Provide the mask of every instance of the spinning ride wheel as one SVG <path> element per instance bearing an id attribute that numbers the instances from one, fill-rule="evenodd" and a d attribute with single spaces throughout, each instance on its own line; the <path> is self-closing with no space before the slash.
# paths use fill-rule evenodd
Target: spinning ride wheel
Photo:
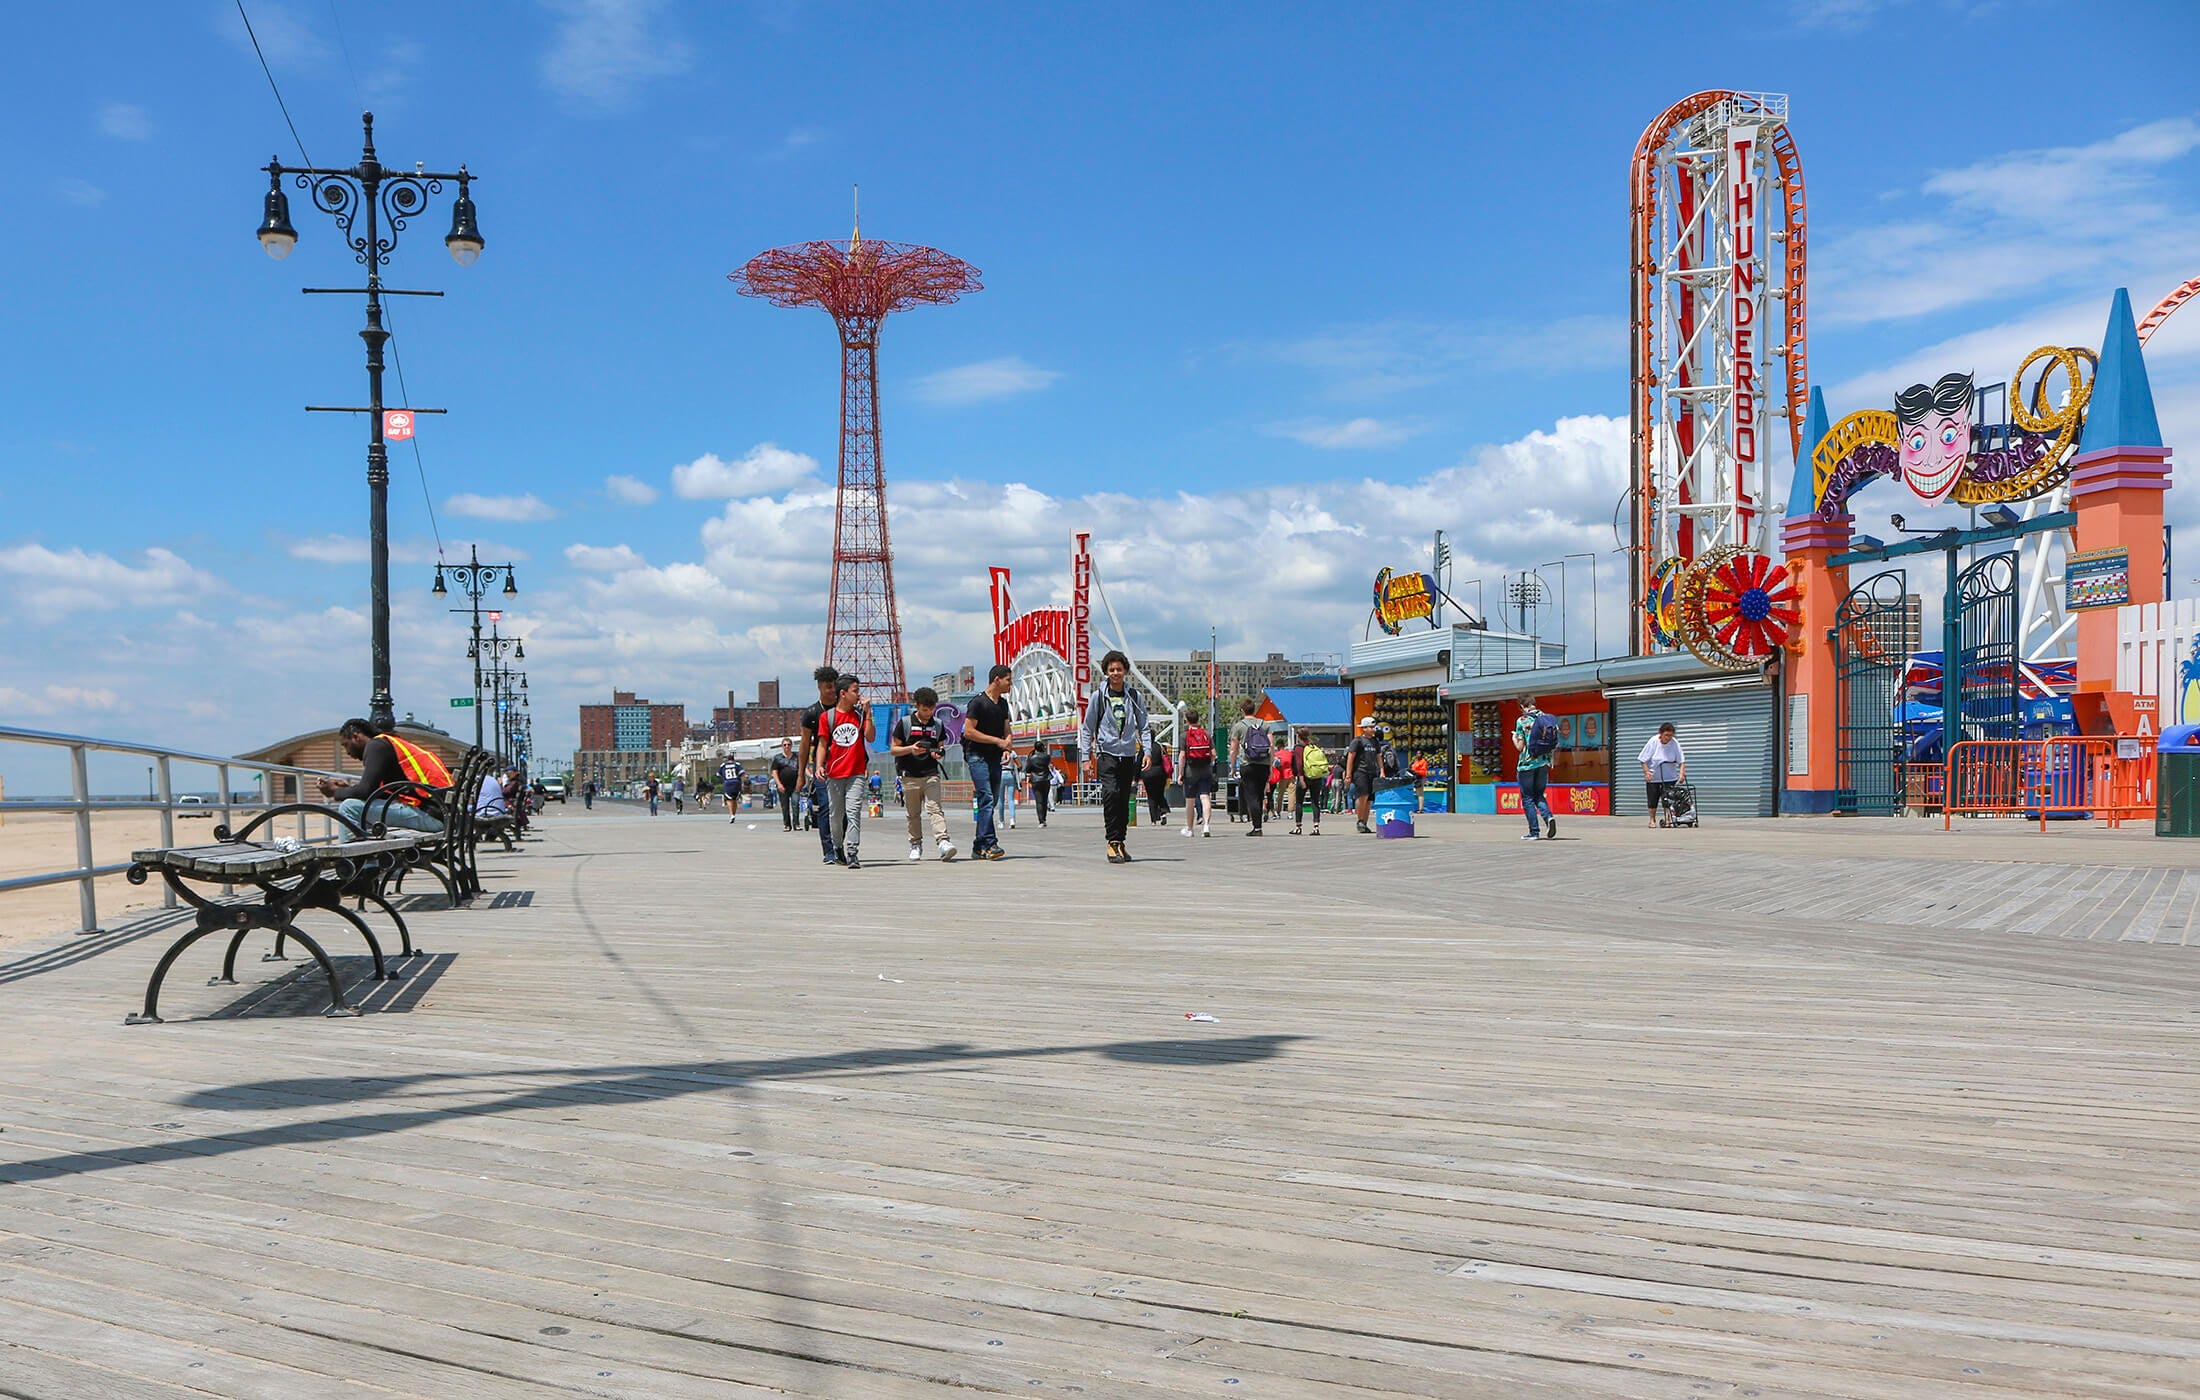
<path id="1" fill-rule="evenodd" d="M 1652 639 L 1658 647 L 1680 646 L 1677 582 L 1687 565 L 1679 558 L 1669 558 L 1660 563 L 1654 570 L 1642 605 Z"/>
<path id="2" fill-rule="evenodd" d="M 1682 641 L 1705 663 L 1727 670 L 1748 670 L 1786 645 L 1801 619 L 1801 598 L 1790 573 L 1766 555 L 1724 548 L 1712 552 L 1685 573 L 1680 589 L 1685 629 Z"/>

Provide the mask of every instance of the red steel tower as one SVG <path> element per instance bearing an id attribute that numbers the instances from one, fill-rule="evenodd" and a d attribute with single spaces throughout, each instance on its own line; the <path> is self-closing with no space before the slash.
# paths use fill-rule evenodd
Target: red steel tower
<path id="1" fill-rule="evenodd" d="M 847 242 L 816 241 L 782 247 L 758 255 L 729 276 L 742 293 L 782 306 L 819 306 L 834 317 L 842 345 L 841 427 L 832 583 L 824 662 L 858 676 L 873 695 L 883 688 L 892 700 L 906 700 L 907 690 L 894 587 L 878 416 L 877 342 L 883 319 L 894 311 L 920 304 L 948 304 L 981 287 L 976 267 L 932 248 L 860 239 L 860 226 Z"/>

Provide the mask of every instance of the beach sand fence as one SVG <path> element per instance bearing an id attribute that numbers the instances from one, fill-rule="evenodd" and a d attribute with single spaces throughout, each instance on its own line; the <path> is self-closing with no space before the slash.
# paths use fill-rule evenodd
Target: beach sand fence
<path id="1" fill-rule="evenodd" d="M 212 843 L 217 826 L 240 828 L 270 805 L 259 796 L 272 773 L 342 777 L 346 775 L 181 751 L 153 745 L 0 726 L 0 944 L 61 932 L 92 932 L 143 911 L 174 905 L 174 897 L 159 880 L 132 886 L 124 875 L 133 851 L 153 847 Z M 276 822 L 272 834 L 314 839 L 328 836 L 334 824 L 324 817 L 301 816 Z"/>

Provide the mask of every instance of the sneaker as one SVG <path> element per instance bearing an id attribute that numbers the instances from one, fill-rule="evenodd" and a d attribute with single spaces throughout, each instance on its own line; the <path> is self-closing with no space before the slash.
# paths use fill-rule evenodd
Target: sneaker
<path id="1" fill-rule="evenodd" d="M 1194 828 L 1187 824 L 1182 830 L 1182 835 L 1187 838 L 1193 837 L 1195 833 Z"/>
<path id="2" fill-rule="evenodd" d="M 1317 837 L 1322 834 L 1318 824 L 1308 833 L 1312 836 Z"/>
<path id="3" fill-rule="evenodd" d="M 1008 823 L 1009 829 L 1015 829 L 1017 824 L 1015 820 L 1011 818 Z"/>
<path id="4" fill-rule="evenodd" d="M 1203 821 L 1201 824 L 1201 833 L 1203 837 L 1211 837 L 1212 833 L 1209 824 Z"/>
<path id="5" fill-rule="evenodd" d="M 1133 858 L 1128 850 L 1127 843 L 1118 843 L 1118 849 L 1123 863 L 1130 863 Z"/>
<path id="6" fill-rule="evenodd" d="M 844 863 L 847 869 L 854 870 L 860 868 L 860 861 L 857 855 L 853 851 L 847 855 Z"/>
<path id="7" fill-rule="evenodd" d="M 911 844 L 909 848 L 908 859 L 912 861 L 920 861 L 922 858 L 921 846 L 917 844 Z"/>
<path id="8" fill-rule="evenodd" d="M 938 852 L 939 859 L 943 862 L 951 862 L 956 858 L 957 852 L 955 847 L 952 843 L 944 842 L 939 843 Z"/>
<path id="9" fill-rule="evenodd" d="M 1520 839 L 1532 841 L 1543 839 L 1540 835 L 1534 832 L 1530 832 L 1523 835 Z"/>
<path id="10" fill-rule="evenodd" d="M 1005 859 L 1005 850 L 995 845 L 982 853 L 981 858 L 990 861 L 995 861 Z"/>
<path id="11" fill-rule="evenodd" d="M 1302 835 L 1303 832 L 1302 828 L 1296 826 L 1290 830 L 1288 834 L 1297 835 Z"/>
<path id="12" fill-rule="evenodd" d="M 1543 839 L 1555 839 L 1557 828 L 1555 817 L 1546 819 L 1543 835 Z"/>
<path id="13" fill-rule="evenodd" d="M 1372 830 L 1366 822 L 1356 822 L 1356 828 L 1359 834 L 1373 834 Z"/>
<path id="14" fill-rule="evenodd" d="M 1245 833 L 1247 836 L 1256 837 L 1263 835 L 1263 829 L 1257 826 L 1252 828 Z"/>
<path id="15" fill-rule="evenodd" d="M 839 864 L 839 856 L 832 854 L 826 854 L 823 858 L 823 864 L 828 865 Z"/>
<path id="16" fill-rule="evenodd" d="M 1122 848 L 1120 843 L 1110 841 L 1106 846 L 1106 860 L 1112 864 L 1121 864 L 1123 859 Z"/>

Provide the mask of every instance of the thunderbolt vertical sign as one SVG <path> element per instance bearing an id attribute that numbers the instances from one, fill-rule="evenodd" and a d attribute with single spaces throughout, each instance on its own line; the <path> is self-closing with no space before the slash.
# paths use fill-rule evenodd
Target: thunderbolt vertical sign
<path id="1" fill-rule="evenodd" d="M 1729 316 L 1732 337 L 1733 377 L 1731 437 L 1734 461 L 1735 530 L 1727 542 L 1743 549 L 1755 549 L 1753 483 L 1758 473 L 1761 387 L 1757 375 L 1761 313 L 1757 157 L 1758 127 L 1738 126 L 1730 129 L 1727 170 L 1729 228 L 1732 241 Z"/>
<path id="2" fill-rule="evenodd" d="M 1091 673 L 1090 640 L 1090 592 L 1092 573 L 1088 533 L 1077 533 L 1074 538 L 1073 569 L 1073 593 L 1071 615 L 1071 664 L 1076 695 L 1077 713 L 1081 720 L 1090 691 Z"/>

